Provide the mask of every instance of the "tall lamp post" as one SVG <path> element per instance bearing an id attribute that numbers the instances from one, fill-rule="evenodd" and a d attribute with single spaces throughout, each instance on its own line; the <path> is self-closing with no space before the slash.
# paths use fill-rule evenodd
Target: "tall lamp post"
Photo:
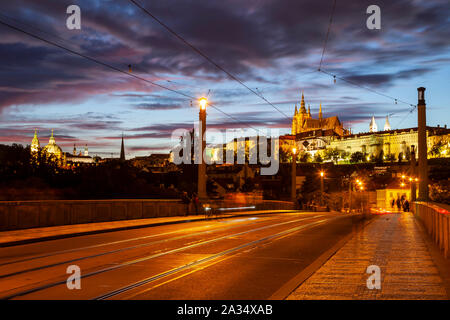
<path id="1" fill-rule="evenodd" d="M 206 113 L 207 99 L 203 97 L 199 99 L 200 110 L 199 113 L 199 126 L 200 124 L 199 133 L 200 149 L 198 173 L 198 196 L 199 200 L 203 200 L 207 198 L 206 189 L 206 163 L 204 157 L 204 152 L 206 145 L 205 137 L 206 127 Z"/>
<path id="2" fill-rule="evenodd" d="M 292 161 L 291 180 L 291 199 L 295 206 L 296 200 L 296 153 L 297 149 L 294 147 L 292 150 Z"/>
<path id="3" fill-rule="evenodd" d="M 428 201 L 428 179 L 427 156 L 427 149 L 426 126 L 426 105 L 424 96 L 425 88 L 420 86 L 417 90 L 418 90 L 418 151 L 418 161 L 419 183 L 419 194 L 418 201 Z"/>
<path id="4" fill-rule="evenodd" d="M 322 207 L 323 205 L 323 201 L 324 185 L 324 172 L 322 171 L 320 171 L 321 183 L 321 194 L 320 203 Z"/>

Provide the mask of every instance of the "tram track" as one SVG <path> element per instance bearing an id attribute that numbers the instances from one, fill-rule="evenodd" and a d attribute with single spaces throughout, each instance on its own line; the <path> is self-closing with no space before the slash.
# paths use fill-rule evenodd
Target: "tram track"
<path id="1" fill-rule="evenodd" d="M 40 270 L 56 266 L 75 262 L 121 252 L 134 249 L 146 247 L 157 244 L 169 242 L 200 235 L 213 233 L 219 231 L 224 231 L 237 228 L 241 228 L 249 225 L 261 223 L 265 223 L 268 221 L 258 221 L 242 225 L 228 226 L 228 227 L 202 231 L 183 235 L 176 237 L 149 242 L 123 248 L 108 251 L 96 254 L 81 257 L 33 268 L 22 270 L 0 275 L 0 279 L 6 278 L 17 275 Z M 134 241 L 138 241 L 182 232 L 186 232 L 186 230 L 181 231 L 176 231 L 147 236 L 139 237 L 117 241 L 73 249 L 63 250 L 48 254 L 21 260 L 0 264 L 0 267 L 40 259 L 51 257 L 53 256 L 93 249 L 110 245 L 114 245 Z"/>
<path id="2" fill-rule="evenodd" d="M 303 225 L 280 232 L 249 242 L 243 244 L 221 252 L 212 255 L 208 257 L 191 262 L 168 271 L 142 280 L 129 285 L 94 298 L 93 300 L 105 300 L 126 292 L 137 288 L 155 281 L 165 277 L 195 266 L 200 265 L 221 257 L 227 255 L 237 252 L 242 249 L 256 245 L 265 241 L 271 240 L 280 237 L 286 236 L 291 233 L 299 231 L 308 227 L 312 227 L 324 223 L 328 219 L 324 219 L 305 225 Z"/>
<path id="3" fill-rule="evenodd" d="M 271 224 L 265 226 L 244 231 L 232 234 L 229 234 L 204 241 L 162 252 L 131 260 L 104 268 L 83 274 L 80 278 L 86 278 L 122 268 L 153 259 L 167 255 L 176 253 L 208 244 L 216 242 L 229 238 L 235 237 L 254 232 L 285 225 L 321 217 L 321 215 L 313 215 L 315 216 L 304 217 L 279 223 Z M 56 281 L 18 292 L 2 297 L 2 299 L 12 299 L 25 296 L 29 294 L 37 292 L 61 285 L 66 283 L 65 277 L 64 280 Z M 201 262 L 197 261 L 191 262 L 195 265 L 206 262 L 210 260 L 201 259 Z M 183 270 L 189 267 L 185 265 L 175 269 Z M 298 227 L 289 230 L 297 229 Z M 209 230 L 204 232 L 210 232 Z"/>

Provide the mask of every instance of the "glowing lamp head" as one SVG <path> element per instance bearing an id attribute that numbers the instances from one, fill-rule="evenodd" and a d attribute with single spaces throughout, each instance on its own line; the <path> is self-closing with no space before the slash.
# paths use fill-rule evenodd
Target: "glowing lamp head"
<path id="1" fill-rule="evenodd" d="M 418 182 L 420 180 L 417 178 L 415 178 L 415 182 Z"/>
<path id="2" fill-rule="evenodd" d="M 405 175 L 402 175 L 401 178 L 404 179 L 405 177 Z"/>
<path id="3" fill-rule="evenodd" d="M 298 150 L 294 147 L 292 150 L 292 153 L 295 155 L 297 151 Z"/>
<path id="4" fill-rule="evenodd" d="M 322 177 L 324 176 L 324 172 L 322 170 L 320 173 L 321 178 Z"/>
<path id="5" fill-rule="evenodd" d="M 199 103 L 201 110 L 205 110 L 207 105 L 207 99 L 203 97 L 204 98 L 201 98 L 199 99 Z"/>

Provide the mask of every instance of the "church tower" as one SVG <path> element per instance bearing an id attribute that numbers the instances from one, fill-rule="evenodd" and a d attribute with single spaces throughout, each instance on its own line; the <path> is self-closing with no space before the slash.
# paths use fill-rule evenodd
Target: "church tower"
<path id="1" fill-rule="evenodd" d="M 320 121 L 323 119 L 322 109 L 321 104 L 321 103 L 320 101 L 319 112 L 318 116 Z"/>
<path id="2" fill-rule="evenodd" d="M 297 131 L 297 119 L 298 115 L 297 104 L 295 106 L 295 110 L 294 115 L 292 121 L 292 135 L 296 135 Z"/>
<path id="3" fill-rule="evenodd" d="M 125 157 L 124 142 L 123 133 L 122 135 L 121 148 L 120 157 L 120 161 L 123 162 L 125 161 Z"/>
<path id="4" fill-rule="evenodd" d="M 386 121 L 384 127 L 384 131 L 390 131 L 391 129 L 391 128 L 388 118 L 388 114 L 386 117 Z"/>
<path id="5" fill-rule="evenodd" d="M 304 116 L 305 114 L 306 116 L 306 110 L 305 106 L 304 95 L 302 91 L 301 105 L 300 110 L 300 114 Z"/>
<path id="6" fill-rule="evenodd" d="M 89 156 L 88 148 L 87 144 L 85 145 L 84 156 Z"/>
<path id="7" fill-rule="evenodd" d="M 30 149 L 32 154 L 35 154 L 39 152 L 40 148 L 40 144 L 39 140 L 37 136 L 37 129 L 35 129 L 34 136 L 32 140 L 31 146 Z"/>
<path id="8" fill-rule="evenodd" d="M 377 130 L 377 124 L 376 124 L 374 116 L 373 116 L 370 123 L 369 132 L 376 132 Z"/>

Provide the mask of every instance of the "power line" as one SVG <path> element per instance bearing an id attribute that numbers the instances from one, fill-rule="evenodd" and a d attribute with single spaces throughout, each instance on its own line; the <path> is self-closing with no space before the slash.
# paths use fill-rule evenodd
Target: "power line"
<path id="1" fill-rule="evenodd" d="M 181 41 L 195 52 L 200 55 L 217 68 L 226 74 L 232 79 L 236 81 L 247 89 L 270 105 L 276 110 L 286 117 L 286 118 L 291 119 L 289 116 L 265 98 L 249 87 L 243 82 L 235 76 L 221 66 L 215 62 L 204 53 L 189 42 L 168 26 L 149 11 L 141 5 L 135 0 L 128 0 L 148 15 L 163 27 L 170 33 Z"/>
<path id="2" fill-rule="evenodd" d="M 326 36 L 318 69 L 317 71 L 322 72 L 333 77 L 335 84 L 337 78 L 355 86 L 369 91 L 376 94 L 390 99 L 394 101 L 395 103 L 400 102 L 408 105 L 412 107 L 408 112 L 407 116 L 403 118 L 399 124 L 411 114 L 415 110 L 416 106 L 408 102 L 403 101 L 399 99 L 385 94 L 377 91 L 373 89 L 358 84 L 354 82 L 338 76 L 334 74 L 330 73 L 326 71 L 321 68 L 328 40 L 336 5 L 336 0 L 333 0 L 333 4 Z M 396 114 L 396 112 L 389 114 L 391 115 Z"/>
<path id="3" fill-rule="evenodd" d="M 323 60 L 323 59 L 327 44 L 330 31 L 335 10 L 336 4 L 336 0 L 333 0 L 333 4 L 332 9 L 330 16 L 330 19 L 326 36 L 323 48 L 320 62 L 318 70 L 320 72 Z"/>
<path id="4" fill-rule="evenodd" d="M 0 20 L 0 24 L 39 40 L 56 47 L 83 58 L 95 63 L 116 71 L 125 75 L 133 77 L 137 79 L 158 87 L 188 98 L 190 100 L 196 100 L 196 98 L 179 91 L 154 82 L 126 71 L 120 69 L 107 63 L 101 61 L 69 48 L 65 47 L 64 46 L 22 29 Z M 251 126 L 244 123 L 238 119 L 223 111 L 211 103 L 208 102 L 208 105 L 221 113 L 238 122 L 243 124 L 243 125 L 259 132 L 259 130 Z"/>
<path id="5" fill-rule="evenodd" d="M 404 104 L 406 104 L 412 107 L 415 107 L 415 105 L 397 98 L 388 95 L 375 90 L 365 86 L 359 84 L 355 82 L 336 75 L 321 69 L 320 72 L 341 80 L 348 83 L 352 85 L 369 91 L 376 94 L 387 98 L 394 101 L 395 102 L 400 102 Z"/>
<path id="6" fill-rule="evenodd" d="M 402 122 L 408 118 L 413 112 L 416 108 L 411 108 L 413 109 L 409 110 L 405 117 L 402 118 L 401 121 L 399 121 L 395 127 L 398 128 Z"/>

